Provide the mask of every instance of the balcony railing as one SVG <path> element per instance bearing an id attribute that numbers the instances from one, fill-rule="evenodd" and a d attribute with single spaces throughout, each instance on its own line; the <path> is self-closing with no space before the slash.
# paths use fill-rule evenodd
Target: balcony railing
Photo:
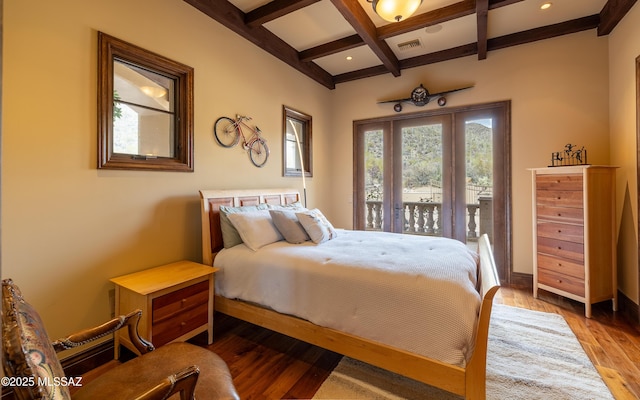
<path id="1" fill-rule="evenodd" d="M 442 236 L 442 231 L 441 218 L 442 204 L 434 202 L 403 202 L 403 208 L 404 224 L 403 229 L 403 233 L 436 236 Z M 467 204 L 466 226 L 467 228 L 467 239 L 472 240 L 477 239 L 482 233 L 487 233 L 490 239 L 492 239 L 492 197 L 480 197 L 477 204 Z M 381 201 L 366 201 L 366 230 L 382 230 L 383 213 Z"/>

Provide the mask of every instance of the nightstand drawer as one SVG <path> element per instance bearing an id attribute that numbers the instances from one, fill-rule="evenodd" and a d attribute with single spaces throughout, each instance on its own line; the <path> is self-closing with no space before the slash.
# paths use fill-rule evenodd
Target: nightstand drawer
<path id="1" fill-rule="evenodd" d="M 153 324 L 157 323 L 176 314 L 181 313 L 191 308 L 208 302 L 209 296 L 209 283 L 208 280 L 153 299 L 153 314 L 152 318 Z"/>
<path id="2" fill-rule="evenodd" d="M 573 174 L 553 175 L 536 175 L 536 188 L 539 192 L 541 190 L 562 191 L 583 191 L 583 178 L 582 174 Z"/>
<path id="3" fill-rule="evenodd" d="M 585 274 L 585 269 L 583 264 L 575 262 L 571 260 L 561 258 L 538 253 L 537 256 L 537 262 L 538 268 L 554 271 L 560 273 L 584 280 Z"/>
<path id="4" fill-rule="evenodd" d="M 538 283 L 546 285 L 578 296 L 585 297 L 585 284 L 584 280 L 541 268 L 538 271 Z"/>
<path id="5" fill-rule="evenodd" d="M 548 222 L 539 220 L 537 224 L 537 232 L 538 236 L 566 241 L 576 243 L 584 244 L 584 227 L 581 225 L 567 224 L 552 222 Z"/>
<path id="6" fill-rule="evenodd" d="M 157 347 L 161 346 L 199 327 L 208 323 L 208 304 L 205 303 L 177 314 L 156 324 L 155 322 L 152 327 L 153 333 L 153 338 L 152 343 Z"/>

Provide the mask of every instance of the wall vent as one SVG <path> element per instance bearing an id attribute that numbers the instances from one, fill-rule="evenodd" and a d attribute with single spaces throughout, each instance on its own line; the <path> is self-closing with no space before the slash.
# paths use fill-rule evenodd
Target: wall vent
<path id="1" fill-rule="evenodd" d="M 397 45 L 400 51 L 406 51 L 422 47 L 422 44 L 419 39 L 413 39 L 415 40 L 405 41 L 407 42 L 398 43 Z"/>

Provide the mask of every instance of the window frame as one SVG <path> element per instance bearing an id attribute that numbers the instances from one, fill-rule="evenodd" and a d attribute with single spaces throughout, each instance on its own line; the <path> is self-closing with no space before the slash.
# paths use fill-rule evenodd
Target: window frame
<path id="1" fill-rule="evenodd" d="M 287 148 L 287 129 L 290 125 L 288 120 L 292 119 L 301 123 L 303 127 L 302 132 L 298 132 L 301 142 L 303 166 L 305 177 L 313 177 L 312 160 L 312 116 L 287 106 L 283 106 L 283 155 L 283 176 L 298 177 L 302 177 L 302 169 L 297 169 L 287 168 L 287 162 L 290 155 Z M 297 145 L 293 157 L 296 157 L 296 161 L 300 157 Z"/>
<path id="2" fill-rule="evenodd" d="M 111 36 L 102 32 L 98 32 L 98 165 L 98 169 L 138 170 L 193 172 L 193 139 L 194 135 L 193 126 L 193 68 Z M 136 66 L 167 77 L 173 80 L 175 84 L 173 99 L 175 103 L 173 150 L 173 157 L 160 157 L 117 153 L 113 151 L 114 80 L 114 64 L 115 60 Z"/>

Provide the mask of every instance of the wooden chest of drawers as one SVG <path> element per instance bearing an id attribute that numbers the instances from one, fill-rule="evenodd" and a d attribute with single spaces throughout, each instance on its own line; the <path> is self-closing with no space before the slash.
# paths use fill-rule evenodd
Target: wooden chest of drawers
<path id="1" fill-rule="evenodd" d="M 219 269 L 188 261 L 182 261 L 111 279 L 116 285 L 116 314 L 121 315 L 137 309 L 142 309 L 142 317 L 139 324 L 140 335 L 158 347 L 173 341 L 180 341 L 188 339 L 202 332 L 208 332 L 208 344 L 213 341 L 214 281 L 214 273 Z M 131 343 L 125 330 L 120 330 L 115 339 L 116 358 L 118 358 L 120 344 L 137 353 L 136 349 Z"/>
<path id="2" fill-rule="evenodd" d="M 538 289 L 542 289 L 585 303 L 585 315 L 591 318 L 591 304 L 611 299 L 615 311 L 617 307 L 617 293 L 615 239 L 615 167 L 601 166 L 574 166 L 533 169 L 533 183 L 534 297 L 538 297 Z"/>

